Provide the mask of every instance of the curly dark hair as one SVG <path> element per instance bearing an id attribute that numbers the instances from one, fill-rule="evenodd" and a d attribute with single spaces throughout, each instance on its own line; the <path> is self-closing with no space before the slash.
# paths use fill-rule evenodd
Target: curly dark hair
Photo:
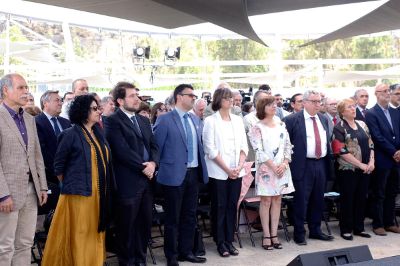
<path id="1" fill-rule="evenodd" d="M 96 102 L 97 105 L 99 105 L 94 96 L 89 94 L 90 95 L 82 95 L 75 97 L 75 98 L 71 103 L 68 113 L 70 121 L 72 124 L 76 124 L 81 125 L 87 122 L 91 109 L 90 107 L 92 103 L 92 102 Z"/>

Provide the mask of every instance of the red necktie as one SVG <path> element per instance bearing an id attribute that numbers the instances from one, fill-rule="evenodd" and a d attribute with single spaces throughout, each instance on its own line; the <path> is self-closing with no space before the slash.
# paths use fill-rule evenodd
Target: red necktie
<path id="1" fill-rule="evenodd" d="M 336 125 L 337 124 L 337 120 L 336 116 L 334 117 L 333 118 L 333 124 Z"/>
<path id="2" fill-rule="evenodd" d="M 313 119 L 313 124 L 315 139 L 315 155 L 318 160 L 320 158 L 322 154 L 321 145 L 321 140 L 317 124 L 316 119 L 315 117 L 311 117 L 312 121 Z"/>

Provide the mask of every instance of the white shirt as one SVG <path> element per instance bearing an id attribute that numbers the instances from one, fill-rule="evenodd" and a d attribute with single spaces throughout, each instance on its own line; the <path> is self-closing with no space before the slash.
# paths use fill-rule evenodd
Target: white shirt
<path id="1" fill-rule="evenodd" d="M 312 117 L 304 108 L 304 115 L 306 130 L 307 153 L 307 158 L 316 158 L 315 154 L 315 150 L 316 146 L 313 122 L 314 121 L 310 118 Z M 318 115 L 314 115 L 316 121 L 321 141 L 321 158 L 326 156 L 327 152 L 327 141 L 326 132 L 320 120 Z"/>
<path id="2" fill-rule="evenodd" d="M 43 112 L 49 121 L 53 128 L 53 130 L 55 130 L 55 126 L 52 120 L 50 120 L 54 117 L 45 112 Z M 57 120 L 57 124 L 60 130 L 61 133 L 63 131 L 63 129 L 57 117 L 56 116 Z"/>

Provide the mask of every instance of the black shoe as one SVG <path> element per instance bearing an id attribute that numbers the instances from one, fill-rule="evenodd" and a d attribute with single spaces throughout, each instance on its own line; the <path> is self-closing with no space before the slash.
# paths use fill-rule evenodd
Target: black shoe
<path id="1" fill-rule="evenodd" d="M 229 254 L 233 256 L 237 256 L 239 255 L 239 251 L 234 247 L 232 243 L 228 242 L 226 242 L 225 245 L 228 250 Z"/>
<path id="2" fill-rule="evenodd" d="M 324 241 L 331 241 L 335 238 L 333 236 L 322 233 L 318 234 L 315 235 L 311 234 L 309 236 L 310 239 L 316 239 Z"/>
<path id="3" fill-rule="evenodd" d="M 167 266 L 179 266 L 179 264 L 176 259 L 171 259 L 173 260 L 167 260 Z"/>
<path id="4" fill-rule="evenodd" d="M 346 240 L 353 240 L 353 237 L 351 233 L 341 233 L 341 237 Z"/>
<path id="5" fill-rule="evenodd" d="M 365 232 L 361 232 L 357 233 L 354 233 L 354 235 L 359 236 L 365 238 L 371 238 L 371 235 Z"/>
<path id="6" fill-rule="evenodd" d="M 230 255 L 229 251 L 227 247 L 224 242 L 221 243 L 217 245 L 217 250 L 220 256 L 223 257 L 229 257 Z"/>
<path id="7" fill-rule="evenodd" d="M 295 237 L 294 241 L 296 244 L 302 246 L 307 245 L 307 243 L 305 239 L 304 238 L 302 239 L 296 239 Z"/>
<path id="8" fill-rule="evenodd" d="M 137 266 L 146 266 L 148 265 L 144 262 L 138 262 L 133 265 Z"/>
<path id="9" fill-rule="evenodd" d="M 190 255 L 182 256 L 178 256 L 178 261 L 187 261 L 193 263 L 204 263 L 206 262 L 206 258 L 202 257 L 198 257 L 193 255 L 194 254 L 188 254 Z"/>

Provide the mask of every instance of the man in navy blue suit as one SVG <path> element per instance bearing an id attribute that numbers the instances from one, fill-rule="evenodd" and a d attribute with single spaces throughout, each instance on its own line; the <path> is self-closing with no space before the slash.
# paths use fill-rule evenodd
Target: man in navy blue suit
<path id="1" fill-rule="evenodd" d="M 366 112 L 368 109 L 366 108 L 368 104 L 369 99 L 369 95 L 367 91 L 364 89 L 359 89 L 355 91 L 354 98 L 356 101 L 357 106 L 356 111 L 356 120 L 360 120 L 365 122 L 365 116 Z"/>
<path id="2" fill-rule="evenodd" d="M 329 161 L 330 149 L 328 133 L 328 121 L 326 117 L 319 113 L 321 102 L 321 97 L 318 92 L 310 90 L 305 92 L 303 96 L 303 100 L 304 110 L 292 114 L 284 118 L 291 142 L 294 146 L 292 158 L 290 165 L 293 181 L 295 187 L 294 198 L 294 241 L 300 245 L 306 245 L 304 223 L 307 219 L 309 230 L 309 237 L 315 239 L 327 241 L 333 240 L 332 236 L 322 233 L 321 228 L 321 222 L 324 205 L 324 193 L 327 177 L 329 173 Z"/>
<path id="3" fill-rule="evenodd" d="M 118 109 L 104 121 L 104 128 L 106 137 L 111 149 L 116 183 L 115 207 L 116 217 L 117 253 L 120 266 L 133 266 L 146 265 L 146 257 L 148 241 L 151 234 L 153 199 L 153 195 L 151 183 L 159 157 L 158 152 L 158 148 L 154 138 L 149 120 L 147 118 L 135 113 L 138 109 L 141 101 L 138 96 L 138 90 L 133 84 L 126 82 L 119 82 L 112 91 L 114 101 Z"/>
<path id="4" fill-rule="evenodd" d="M 399 183 L 400 151 L 400 116 L 399 111 L 393 108 L 389 107 L 390 96 L 389 85 L 381 84 L 375 88 L 375 93 L 377 100 L 377 104 L 366 112 L 366 122 L 368 126 L 374 143 L 375 153 L 376 169 L 371 181 L 372 192 L 373 198 L 372 197 L 373 221 L 373 231 L 376 235 L 385 236 L 387 231 L 395 233 L 400 233 L 400 228 L 395 225 L 395 198 L 398 192 Z"/>
<path id="5" fill-rule="evenodd" d="M 157 181 L 162 187 L 165 199 L 165 204 L 164 206 L 165 214 L 164 252 L 167 259 L 167 266 L 174 266 L 179 265 L 177 261 L 188 261 L 194 263 L 202 263 L 206 262 L 206 258 L 195 256 L 192 252 L 193 248 L 196 223 L 196 215 L 198 196 L 198 181 L 208 183 L 208 175 L 204 158 L 204 153 L 201 141 L 201 133 L 199 129 L 199 119 L 195 116 L 189 113 L 192 108 L 196 98 L 192 86 L 187 84 L 181 84 L 174 89 L 174 100 L 176 104 L 174 110 L 158 118 L 154 128 L 154 134 L 160 150 L 160 157 Z"/>
<path id="6" fill-rule="evenodd" d="M 62 104 L 61 98 L 57 91 L 48 90 L 41 96 L 40 103 L 43 112 L 39 115 L 35 117 L 38 135 L 40 144 L 45 166 L 45 171 L 49 189 L 52 191 L 48 198 L 48 203 L 43 207 L 42 211 L 45 212 L 50 209 L 55 209 L 60 191 L 58 186 L 59 182 L 54 173 L 54 158 L 57 147 L 57 136 L 64 130 L 71 127 L 71 123 L 66 119 L 59 116 L 61 112 Z"/>

